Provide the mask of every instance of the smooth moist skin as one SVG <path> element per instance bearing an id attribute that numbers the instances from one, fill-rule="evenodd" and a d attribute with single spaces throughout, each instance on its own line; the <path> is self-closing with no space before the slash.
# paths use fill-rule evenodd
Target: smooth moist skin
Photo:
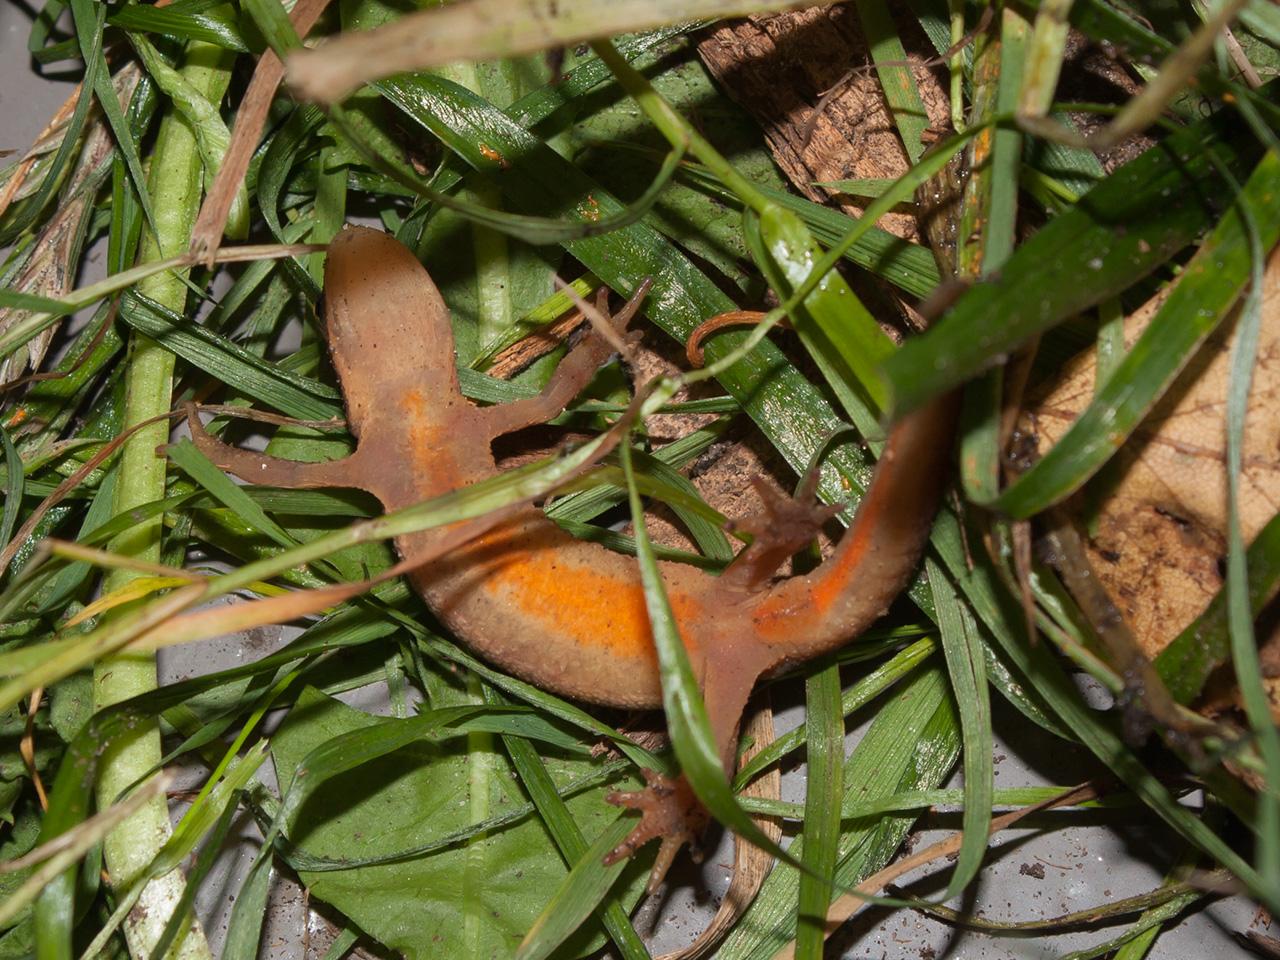
<path id="1" fill-rule="evenodd" d="M 480 408 L 463 398 L 457 380 L 449 312 L 432 280 L 410 251 L 383 232 L 349 226 L 330 245 L 325 276 L 326 320 L 331 355 L 341 381 L 357 451 L 345 460 L 310 465 L 284 461 L 226 447 L 192 424 L 197 444 L 216 464 L 251 482 L 290 487 L 345 486 L 367 490 L 393 511 L 494 476 L 493 438 L 556 416 L 585 385 L 612 349 L 598 336 L 590 336 L 567 356 L 540 397 Z M 809 574 L 776 580 L 777 567 L 812 537 L 826 511 L 799 513 L 752 542 L 719 577 L 686 565 L 661 564 L 664 582 L 726 765 L 733 760 L 738 722 L 756 679 L 784 664 L 806 661 L 849 642 L 880 616 L 903 587 L 918 561 L 943 489 L 957 406 L 946 398 L 896 422 L 855 519 L 831 556 Z M 464 642 L 496 665 L 543 688 L 577 699 L 618 707 L 658 708 L 662 690 L 636 559 L 572 537 L 531 506 L 475 539 L 414 570 L 410 579 L 439 618 Z M 396 546 L 406 561 L 433 555 L 443 531 L 429 530 L 399 538 Z M 623 851 L 676 827 L 643 821 Z M 635 298 L 614 321 L 621 329 L 639 304 Z M 688 796 L 658 803 L 688 807 Z"/>

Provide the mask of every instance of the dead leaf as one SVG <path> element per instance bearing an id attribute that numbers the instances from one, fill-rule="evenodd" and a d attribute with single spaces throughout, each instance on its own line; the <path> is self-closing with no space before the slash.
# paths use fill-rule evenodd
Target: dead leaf
<path id="1" fill-rule="evenodd" d="M 1147 657 L 1154 656 L 1203 610 L 1220 588 L 1226 547 L 1225 401 L 1235 325 L 1232 317 L 1213 334 L 1097 482 L 1108 483 L 1089 550 L 1094 569 L 1126 617 Z M 1245 429 L 1241 491 L 1241 519 L 1246 543 L 1276 514 L 1280 501 L 1280 419 L 1274 415 L 1280 396 L 1280 253 L 1271 255 L 1264 276 L 1261 331 Z M 1054 383 L 1042 388 L 1031 402 L 1033 428 L 1041 454 L 1057 442 L 1094 395 L 1095 363 L 1091 350 L 1068 363 Z M 1165 297 L 1162 293 L 1125 320 L 1125 344 L 1130 347 L 1149 323 Z"/>
<path id="2" fill-rule="evenodd" d="M 59 206 L 40 231 L 21 270 L 9 285 L 12 290 L 56 299 L 66 296 L 73 287 L 80 258 L 84 230 L 102 181 L 109 171 L 114 149 L 113 135 L 103 116 L 96 111 L 82 137 L 79 155 L 61 195 Z M 0 385 L 18 380 L 28 369 L 37 370 L 60 324 L 53 324 L 0 360 Z M 122 109 L 127 108 L 140 75 L 137 67 L 129 66 L 119 71 L 112 83 Z M 29 318 L 32 311 L 0 307 L 0 330 L 5 330 Z M 20 167 L 11 183 L 16 189 L 28 168 Z M 37 145 L 58 129 L 56 116 Z M 11 195 L 7 189 L 3 197 L 6 204 Z"/>

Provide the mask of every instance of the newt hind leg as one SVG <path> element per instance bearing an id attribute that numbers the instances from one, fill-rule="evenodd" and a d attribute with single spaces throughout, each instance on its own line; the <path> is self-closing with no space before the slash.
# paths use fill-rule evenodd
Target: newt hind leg
<path id="1" fill-rule="evenodd" d="M 715 590 L 730 601 L 757 592 L 767 585 L 785 563 L 815 540 L 824 525 L 840 513 L 842 505 L 822 505 L 816 499 L 818 472 L 816 467 L 805 476 L 794 496 L 779 493 L 760 478 L 752 478 L 751 482 L 760 498 L 761 508 L 759 516 L 735 522 L 735 528 L 752 535 L 752 543 L 741 551 L 716 582 Z"/>
<path id="2" fill-rule="evenodd" d="M 702 659 L 699 672 L 706 714 L 719 751 L 722 768 L 730 778 L 736 769 L 739 724 L 748 699 L 760 675 L 774 665 L 771 652 L 758 645 L 743 642 L 740 618 L 730 606 L 723 610 L 719 629 L 700 637 L 697 646 Z M 608 803 L 640 811 L 641 817 L 630 834 L 605 859 L 608 864 L 628 856 L 653 839 L 661 838 L 659 852 L 650 874 L 648 890 L 651 894 L 660 884 L 678 851 L 688 843 L 696 863 L 702 860 L 698 842 L 712 819 L 683 774 L 674 779 L 650 770 L 643 770 L 647 785 L 642 791 L 612 793 L 606 797 Z"/>
<path id="3" fill-rule="evenodd" d="M 647 786 L 639 791 L 612 791 L 605 798 L 608 803 L 641 812 L 641 818 L 629 835 L 605 857 L 604 864 L 608 865 L 631 856 L 655 837 L 661 840 L 659 851 L 650 873 L 647 892 L 652 894 L 659 886 L 681 848 L 688 843 L 694 863 L 701 863 L 702 853 L 699 841 L 710 821 L 710 816 L 683 776 L 672 778 L 645 768 L 643 772 Z"/>

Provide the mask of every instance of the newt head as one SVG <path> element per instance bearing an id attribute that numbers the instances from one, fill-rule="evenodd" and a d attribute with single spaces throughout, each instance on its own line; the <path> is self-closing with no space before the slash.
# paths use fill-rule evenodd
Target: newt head
<path id="1" fill-rule="evenodd" d="M 330 243 L 325 270 L 325 322 L 332 360 L 342 383 L 351 429 L 358 438 L 369 415 L 376 414 L 379 400 L 414 387 L 430 396 L 455 396 L 458 391 L 453 335 L 447 306 L 426 270 L 409 249 L 387 234 L 371 228 L 348 226 Z"/>

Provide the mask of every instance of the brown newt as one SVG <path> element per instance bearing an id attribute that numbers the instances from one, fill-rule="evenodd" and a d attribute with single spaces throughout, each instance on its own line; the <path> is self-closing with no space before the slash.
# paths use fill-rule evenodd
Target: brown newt
<path id="1" fill-rule="evenodd" d="M 193 417 L 195 443 L 214 463 L 248 481 L 284 487 L 354 487 L 373 493 L 390 511 L 491 478 L 497 471 L 491 444 L 496 437 L 553 418 L 578 394 L 612 350 L 599 335 L 589 335 L 565 357 L 541 396 L 496 406 L 475 407 L 459 392 L 449 311 L 431 278 L 411 252 L 383 232 L 349 226 L 330 245 L 325 273 L 325 319 L 331 356 L 342 385 L 356 451 L 343 460 L 302 464 L 235 449 L 211 438 Z M 732 764 L 740 714 L 758 678 L 784 665 L 805 661 L 847 643 L 883 614 L 919 561 L 945 481 L 957 405 L 946 398 L 895 423 L 851 527 L 828 559 L 808 574 L 777 579 L 778 567 L 809 542 L 833 511 L 789 500 L 766 500 L 764 522 L 750 525 L 755 538 L 718 577 L 688 565 L 664 563 L 661 572 L 726 765 Z M 525 680 L 568 697 L 614 707 L 657 708 L 662 704 L 659 673 L 636 560 L 566 533 L 533 506 L 464 545 L 415 569 L 410 579 L 439 619 L 482 656 Z M 633 834 L 613 853 L 624 857 L 654 836 L 664 838 L 654 875 L 659 876 L 684 842 L 694 840 L 706 818 L 685 784 L 650 775 L 650 790 L 612 798 L 644 812 Z M 398 538 L 396 546 L 406 561 L 430 551 L 443 531 L 428 530 Z M 640 305 L 635 296 L 612 321 L 621 332 Z"/>

